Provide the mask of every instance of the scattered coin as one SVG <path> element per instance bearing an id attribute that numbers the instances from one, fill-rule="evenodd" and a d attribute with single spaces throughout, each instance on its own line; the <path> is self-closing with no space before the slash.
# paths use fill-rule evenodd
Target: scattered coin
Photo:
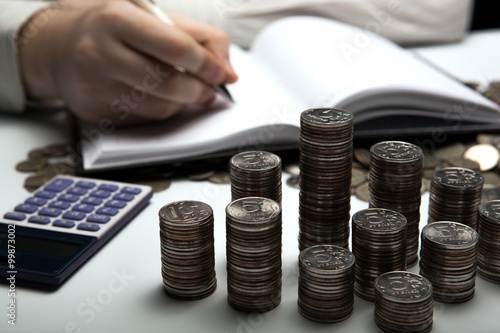
<path id="1" fill-rule="evenodd" d="M 369 202 L 369 184 L 370 183 L 366 182 L 356 187 L 356 188 L 354 193 L 357 198 L 363 201 L 368 202 Z"/>
<path id="2" fill-rule="evenodd" d="M 442 167 L 459 167 L 466 168 L 474 170 L 480 170 L 480 165 L 478 162 L 468 159 L 460 157 L 458 158 L 454 158 L 448 159 L 442 163 Z"/>
<path id="3" fill-rule="evenodd" d="M 68 144 L 54 144 L 45 147 L 41 149 L 44 155 L 50 157 L 57 157 L 64 156 L 68 154 Z"/>
<path id="4" fill-rule="evenodd" d="M 216 171 L 214 170 L 210 170 L 208 171 L 203 171 L 199 173 L 196 173 L 188 175 L 187 178 L 191 180 L 198 181 L 206 180 L 208 179 L 216 173 Z"/>
<path id="5" fill-rule="evenodd" d="M 481 202 L 486 202 L 496 200 L 500 200 L 500 186 L 496 185 L 488 184 L 484 184 L 482 192 L 482 197 Z"/>
<path id="6" fill-rule="evenodd" d="M 134 183 L 151 186 L 152 189 L 154 193 L 157 193 L 163 191 L 167 189 L 171 186 L 171 180 L 167 179 L 152 179 L 150 180 L 140 180 L 134 181 Z"/>
<path id="7" fill-rule="evenodd" d="M 366 170 L 354 169 L 353 168 L 352 173 L 351 186 L 354 187 L 358 186 L 367 181 L 368 172 Z"/>
<path id="8" fill-rule="evenodd" d="M 435 150 L 434 155 L 440 159 L 441 160 L 449 160 L 455 158 L 460 158 L 462 157 L 464 152 L 465 152 L 466 147 L 464 144 L 460 143 L 452 143 L 454 144 L 447 145 L 439 148 Z"/>
<path id="9" fill-rule="evenodd" d="M 494 172 L 481 172 L 481 174 L 483 177 L 485 181 L 485 184 L 488 184 L 500 186 L 500 176 L 498 173 Z"/>
<path id="10" fill-rule="evenodd" d="M 299 176 L 300 171 L 299 164 L 297 163 L 292 163 L 294 164 L 289 164 L 285 167 L 285 171 L 289 173 L 293 176 Z"/>
<path id="11" fill-rule="evenodd" d="M 43 167 L 47 165 L 48 159 L 44 157 L 41 157 L 37 158 L 31 158 L 27 160 L 22 161 L 16 164 L 16 169 L 17 171 L 26 172 L 32 172 L 41 170 Z"/>
<path id="12" fill-rule="evenodd" d="M 300 188 L 299 183 L 299 176 L 291 176 L 287 179 L 286 184 L 289 186 L 293 188 L 298 189 Z"/>
<path id="13" fill-rule="evenodd" d="M 487 171 L 491 170 L 496 167 L 500 159 L 500 154 L 497 148 L 490 144 L 477 144 L 468 148 L 464 153 L 463 157 L 466 159 L 477 162 L 479 166 L 479 171 Z"/>
<path id="14" fill-rule="evenodd" d="M 218 171 L 213 175 L 208 178 L 209 181 L 216 184 L 230 184 L 230 175 L 228 172 L 224 171 Z"/>
<path id="15" fill-rule="evenodd" d="M 370 164 L 370 152 L 368 149 L 364 148 L 355 148 L 354 151 L 354 157 L 358 163 L 359 162 L 362 165 L 367 168 L 369 168 Z"/>

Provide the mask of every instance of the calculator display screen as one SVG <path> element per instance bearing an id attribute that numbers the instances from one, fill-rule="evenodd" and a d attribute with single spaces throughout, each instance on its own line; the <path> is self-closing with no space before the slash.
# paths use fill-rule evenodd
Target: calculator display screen
<path id="1" fill-rule="evenodd" d="M 44 255 L 63 257 L 70 257 L 80 248 L 80 244 L 71 243 L 52 239 L 47 239 L 22 235 L 16 235 L 14 244 L 16 251 L 25 251 L 38 253 Z M 8 235 L 4 233 L 0 233 L 0 249 L 6 250 L 8 242 Z"/>

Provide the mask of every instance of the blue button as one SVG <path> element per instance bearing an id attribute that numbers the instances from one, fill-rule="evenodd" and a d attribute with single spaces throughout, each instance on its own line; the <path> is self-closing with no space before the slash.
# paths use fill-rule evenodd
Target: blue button
<path id="1" fill-rule="evenodd" d="M 113 192 L 117 190 L 118 190 L 119 187 L 117 185 L 111 184 L 101 184 L 98 188 L 99 190 L 103 190 Z"/>
<path id="2" fill-rule="evenodd" d="M 64 190 L 72 184 L 73 184 L 73 180 L 64 178 L 57 178 L 47 185 L 43 190 L 55 192 L 60 192 Z"/>
<path id="3" fill-rule="evenodd" d="M 98 214 L 100 214 L 112 216 L 116 215 L 118 213 L 118 209 L 109 207 L 101 207 L 95 212 Z"/>
<path id="4" fill-rule="evenodd" d="M 72 209 L 73 211 L 77 211 L 87 213 L 89 213 L 94 210 L 95 207 L 93 205 L 81 204 L 76 204 Z"/>
<path id="5" fill-rule="evenodd" d="M 96 186 L 96 184 L 95 182 L 87 181 L 83 181 L 81 180 L 76 183 L 76 186 L 85 188 L 90 189 Z"/>
<path id="6" fill-rule="evenodd" d="M 102 199 L 95 197 L 85 197 L 81 202 L 85 204 L 88 204 L 96 206 L 101 204 L 103 201 Z"/>
<path id="7" fill-rule="evenodd" d="M 60 215 L 62 213 L 61 209 L 56 208 L 52 208 L 44 207 L 46 208 L 42 208 L 38 213 L 39 215 L 52 217 L 56 217 Z"/>
<path id="8" fill-rule="evenodd" d="M 141 188 L 128 186 L 126 186 L 121 189 L 121 192 L 131 194 L 132 194 L 136 195 L 142 192 Z"/>
<path id="9" fill-rule="evenodd" d="M 27 204 L 35 205 L 40 206 L 42 206 L 46 204 L 47 202 L 47 200 L 42 198 L 36 197 L 30 197 L 24 202 Z"/>
<path id="10" fill-rule="evenodd" d="M 72 194 L 63 194 L 58 197 L 58 200 L 70 202 L 75 202 L 79 200 L 80 198 L 79 196 Z"/>
<path id="11" fill-rule="evenodd" d="M 18 212 L 25 213 L 29 213 L 29 214 L 33 213 L 38 210 L 38 206 L 34 205 L 26 204 L 20 204 L 16 206 L 14 210 Z"/>
<path id="12" fill-rule="evenodd" d="M 78 187 L 71 187 L 66 193 L 78 195 L 85 195 L 88 191 L 89 190 L 84 188 Z"/>
<path id="13" fill-rule="evenodd" d="M 4 218 L 7 219 L 12 220 L 21 221 L 25 219 L 26 219 L 26 215 L 21 213 L 12 212 L 8 212 L 4 214 Z"/>
<path id="14" fill-rule="evenodd" d="M 110 217 L 106 215 L 105 215 L 92 214 L 88 216 L 86 221 L 88 222 L 103 223 L 107 223 L 110 219 Z"/>
<path id="15" fill-rule="evenodd" d="M 124 208 L 127 204 L 126 202 L 118 200 L 110 200 L 105 203 L 105 205 L 106 207 L 119 208 L 119 209 Z"/>
<path id="16" fill-rule="evenodd" d="M 50 218 L 42 216 L 31 216 L 28 220 L 28 222 L 40 224 L 49 224 L 51 222 Z"/>
<path id="17" fill-rule="evenodd" d="M 42 190 L 35 193 L 35 195 L 36 197 L 48 199 L 52 199 L 57 195 L 56 193 Z"/>
<path id="18" fill-rule="evenodd" d="M 81 230 L 92 231 L 98 231 L 100 228 L 100 226 L 95 224 L 87 223 L 79 223 L 77 229 Z"/>
<path id="19" fill-rule="evenodd" d="M 71 203 L 66 201 L 54 201 L 50 203 L 49 202 L 49 207 L 54 208 L 62 209 L 66 209 L 71 206 Z"/>
<path id="20" fill-rule="evenodd" d="M 66 219 L 79 221 L 84 219 L 86 215 L 85 213 L 74 211 L 66 211 L 63 215 L 62 217 Z"/>
<path id="21" fill-rule="evenodd" d="M 132 201 L 134 199 L 134 195 L 129 194 L 125 193 L 119 193 L 115 195 L 114 194 L 113 199 L 117 200 L 130 201 Z"/>
<path id="22" fill-rule="evenodd" d="M 57 219 L 57 220 L 54 221 L 52 225 L 54 226 L 66 228 L 73 228 L 75 226 L 75 222 L 71 221 Z"/>
<path id="23" fill-rule="evenodd" d="M 102 190 L 97 190 L 92 192 L 91 191 L 90 195 L 93 196 L 101 198 L 108 198 L 111 194 L 111 192 Z"/>

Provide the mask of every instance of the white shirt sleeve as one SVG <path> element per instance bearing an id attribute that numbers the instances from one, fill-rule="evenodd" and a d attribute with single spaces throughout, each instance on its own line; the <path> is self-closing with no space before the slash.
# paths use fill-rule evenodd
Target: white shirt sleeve
<path id="1" fill-rule="evenodd" d="M 242 46 L 248 47 L 254 37 L 262 27 L 274 20 L 285 16 L 296 15 L 315 15 L 329 18 L 358 26 L 377 33 L 397 43 L 409 45 L 414 44 L 456 41 L 464 37 L 469 27 L 472 13 L 473 0 L 317 0 L 163 0 L 157 0 L 162 7 L 185 14 L 194 18 L 217 26 L 227 31 L 233 42 Z"/>
<path id="2" fill-rule="evenodd" d="M 1 0 L 0 3 L 0 110 L 21 112 L 24 109 L 26 101 L 24 90 L 21 80 L 19 66 L 17 56 L 18 49 L 17 47 L 18 43 L 29 42 L 29 36 L 19 41 L 18 36 L 19 30 L 30 16 L 39 11 L 52 5 L 50 2 L 44 1 Z M 40 24 L 44 24 L 41 20 Z M 36 34 L 36 31 L 31 32 Z"/>

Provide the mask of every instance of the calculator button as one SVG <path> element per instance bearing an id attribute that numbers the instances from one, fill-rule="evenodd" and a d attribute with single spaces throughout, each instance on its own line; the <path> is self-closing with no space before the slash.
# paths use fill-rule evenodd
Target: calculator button
<path id="1" fill-rule="evenodd" d="M 66 219 L 79 221 L 84 219 L 86 215 L 85 213 L 74 211 L 66 211 L 63 215 L 62 217 Z"/>
<path id="2" fill-rule="evenodd" d="M 89 190 L 84 188 L 78 187 L 71 187 L 66 193 L 78 195 L 85 195 L 88 191 Z"/>
<path id="3" fill-rule="evenodd" d="M 42 198 L 33 197 L 29 197 L 25 202 L 26 204 L 30 204 L 33 205 L 42 206 L 46 204 L 47 202 L 47 200 Z"/>
<path id="4" fill-rule="evenodd" d="M 93 205 L 81 204 L 76 204 L 78 205 L 73 206 L 72 210 L 75 211 L 83 212 L 85 213 L 89 213 L 93 211 L 95 207 Z"/>
<path id="5" fill-rule="evenodd" d="M 93 188 L 97 185 L 96 184 L 95 182 L 87 181 L 78 181 L 75 186 L 89 189 Z"/>
<path id="6" fill-rule="evenodd" d="M 48 199 L 52 199 L 57 195 L 56 193 L 42 190 L 43 191 L 37 191 L 39 192 L 35 193 L 35 197 Z"/>
<path id="7" fill-rule="evenodd" d="M 106 208 L 107 207 L 118 208 L 120 209 L 123 208 L 128 204 L 124 201 L 118 200 L 110 200 L 105 203 Z"/>
<path id="8" fill-rule="evenodd" d="M 95 197 L 84 197 L 86 198 L 82 199 L 81 203 L 88 204 L 96 206 L 100 205 L 103 201 L 102 199 Z"/>
<path id="9" fill-rule="evenodd" d="M 12 220 L 21 221 L 25 219 L 26 219 L 26 215 L 21 213 L 13 212 L 8 212 L 4 214 L 4 218 L 7 219 Z"/>
<path id="10" fill-rule="evenodd" d="M 42 208 L 38 213 L 40 215 L 44 216 L 55 217 L 59 216 L 62 212 L 62 210 L 57 208 L 52 208 L 44 207 L 46 208 Z"/>
<path id="11" fill-rule="evenodd" d="M 102 190 L 112 192 L 117 191 L 119 187 L 117 185 L 111 184 L 101 184 L 98 188 L 98 190 Z"/>
<path id="12" fill-rule="evenodd" d="M 42 216 L 31 216 L 28 220 L 28 222 L 40 224 L 49 224 L 51 222 L 50 218 Z"/>
<path id="13" fill-rule="evenodd" d="M 58 200 L 63 201 L 71 202 L 75 202 L 79 200 L 80 198 L 79 196 L 72 194 L 63 194 L 58 197 Z"/>
<path id="14" fill-rule="evenodd" d="M 75 222 L 71 221 L 63 220 L 57 219 L 59 220 L 55 220 L 52 224 L 54 226 L 66 228 L 73 228 L 75 226 Z"/>
<path id="15" fill-rule="evenodd" d="M 73 180 L 69 179 L 62 178 L 58 178 L 53 181 L 47 185 L 43 190 L 55 192 L 60 192 L 64 190 L 68 187 L 73 184 Z"/>
<path id="16" fill-rule="evenodd" d="M 25 213 L 33 213 L 38 210 L 38 206 L 27 204 L 20 204 L 16 206 L 14 210 L 18 212 Z"/>
<path id="17" fill-rule="evenodd" d="M 142 190 L 140 188 L 128 186 L 126 186 L 122 188 L 120 192 L 125 193 L 137 195 L 137 194 L 141 193 Z"/>
<path id="18" fill-rule="evenodd" d="M 86 221 L 89 222 L 102 223 L 106 223 L 111 219 L 109 216 L 105 215 L 92 214 L 88 216 Z"/>
<path id="19" fill-rule="evenodd" d="M 131 194 L 123 193 L 119 193 L 115 195 L 114 194 L 113 199 L 117 200 L 130 201 L 132 201 L 133 200 L 135 196 Z"/>
<path id="20" fill-rule="evenodd" d="M 62 209 L 66 209 L 70 207 L 71 205 L 71 203 L 66 201 L 54 201 L 50 203 L 49 202 L 49 207 L 54 208 Z"/>
<path id="21" fill-rule="evenodd" d="M 102 190 L 97 190 L 92 192 L 91 191 L 90 195 L 93 196 L 101 198 L 108 198 L 111 194 L 111 192 Z"/>
<path id="22" fill-rule="evenodd" d="M 98 231 L 100 229 L 99 225 L 88 223 L 79 223 L 77 229 L 81 230 L 92 231 Z"/>
<path id="23" fill-rule="evenodd" d="M 98 214 L 113 216 L 117 214 L 119 210 L 115 208 L 107 207 L 101 207 L 95 212 Z"/>

